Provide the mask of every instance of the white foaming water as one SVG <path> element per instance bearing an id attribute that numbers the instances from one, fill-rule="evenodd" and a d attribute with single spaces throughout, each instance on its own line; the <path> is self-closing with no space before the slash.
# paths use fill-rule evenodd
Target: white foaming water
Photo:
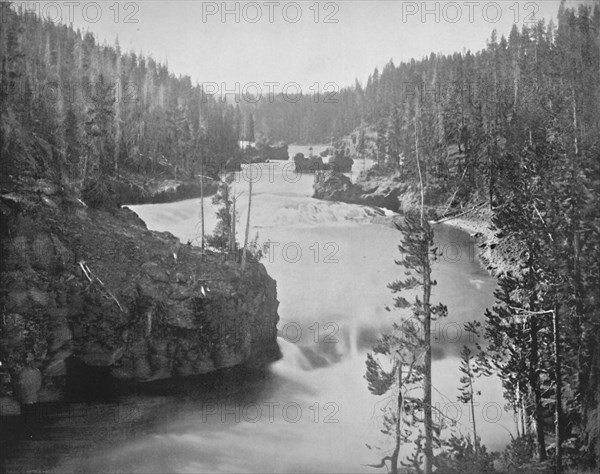
<path id="1" fill-rule="evenodd" d="M 351 357 L 358 357 L 358 330 L 357 321 L 353 321 L 348 324 L 347 333 L 347 339 L 348 355 Z"/>
<path id="2" fill-rule="evenodd" d="M 283 356 L 280 363 L 285 366 L 285 369 L 294 369 L 309 370 L 313 367 L 311 363 L 298 346 L 282 337 L 278 337 L 278 343 Z"/>
<path id="3" fill-rule="evenodd" d="M 394 302 L 387 285 L 405 274 L 396 264 L 400 234 L 390 227 L 369 223 L 383 211 L 347 204 L 312 200 L 313 177 L 308 175 L 286 180 L 279 164 L 270 180 L 267 165 L 261 165 L 264 177 L 254 185 L 251 238 L 258 232 L 260 243 L 270 241 L 270 251 L 263 261 L 270 275 L 276 279 L 280 304 L 279 342 L 284 358 L 270 366 L 265 376 L 235 381 L 237 398 L 233 405 L 210 409 L 194 400 L 171 400 L 165 409 L 170 413 L 150 428 L 98 452 L 71 452 L 62 456 L 62 467 L 81 467 L 82 463 L 90 469 L 96 466 L 114 471 L 147 472 L 381 472 L 364 465 L 378 462 L 391 446 L 381 439 L 380 409 L 388 401 L 370 394 L 364 379 L 366 351 L 399 314 L 385 311 Z M 495 284 L 464 251 L 462 260 L 438 262 L 434 269 L 435 287 L 433 300 L 447 303 L 454 330 L 465 321 L 482 318 L 484 309 L 492 303 Z M 456 402 L 459 354 L 462 344 L 447 325 L 434 326 L 434 336 L 442 340 L 434 352 L 434 400 L 449 417 L 454 415 L 450 402 Z M 171 232 L 185 242 L 196 238 L 200 212 L 198 199 L 171 204 L 130 206 L 152 229 Z M 500 450 L 508 439 L 506 428 L 514 427 L 507 413 L 496 420 L 495 407 L 502 405 L 500 381 L 490 378 L 478 387 L 482 390 L 481 406 L 493 402 L 477 415 L 478 428 L 487 447 Z M 464 242 L 469 236 L 444 226 L 436 229 L 439 242 Z M 237 240 L 243 235 L 247 197 L 247 182 L 236 183 L 236 192 L 245 191 L 237 206 L 241 211 Z M 214 205 L 205 199 L 206 233 L 216 225 Z M 458 416 L 462 432 L 468 433 L 469 414 L 464 408 Z M 383 447 L 383 451 L 370 451 L 364 443 Z M 143 406 L 148 398 L 138 397 L 137 402 Z M 201 401 L 205 394 L 196 394 Z"/>

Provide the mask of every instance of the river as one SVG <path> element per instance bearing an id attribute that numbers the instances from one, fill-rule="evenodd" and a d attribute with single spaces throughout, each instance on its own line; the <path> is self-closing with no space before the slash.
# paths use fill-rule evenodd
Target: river
<path id="1" fill-rule="evenodd" d="M 149 393 L 123 393 L 108 400 L 74 404 L 69 416 L 57 416 L 43 429 L 43 440 L 20 442 L 12 456 L 14 463 L 63 472 L 119 471 L 124 472 L 345 472 L 383 472 L 364 465 L 378 462 L 391 444 L 381 433 L 381 408 L 389 401 L 369 394 L 364 376 L 366 351 L 399 314 L 385 310 L 394 301 L 386 285 L 404 274 L 396 263 L 400 233 L 386 223 L 385 212 L 357 205 L 312 200 L 313 175 L 297 176 L 285 162 L 260 165 L 262 175 L 254 184 L 250 235 L 261 244 L 269 243 L 269 252 L 262 260 L 271 276 L 276 279 L 280 304 L 279 342 L 284 358 L 263 369 L 239 369 L 205 378 L 166 382 Z M 466 406 L 455 403 L 459 384 L 458 355 L 467 337 L 458 333 L 463 322 L 483 318 L 484 309 L 492 305 L 495 282 L 479 265 L 474 255 L 475 246 L 468 234 L 447 226 L 436 226 L 436 238 L 444 255 L 435 265 L 433 302 L 442 301 L 450 310 L 448 319 L 433 326 L 437 340 L 433 353 L 434 404 L 449 417 L 458 420 L 457 429 L 468 435 L 472 423 Z M 500 380 L 492 378 L 476 382 L 481 394 L 475 416 L 483 443 L 493 450 L 503 449 L 515 427 L 510 414 L 504 411 Z M 199 227 L 200 199 L 167 204 L 130 206 L 152 229 L 171 232 L 185 242 L 196 239 Z M 239 199 L 238 239 L 242 242 L 249 183 L 241 176 L 235 186 Z M 215 205 L 205 199 L 206 229 L 215 226 Z"/>

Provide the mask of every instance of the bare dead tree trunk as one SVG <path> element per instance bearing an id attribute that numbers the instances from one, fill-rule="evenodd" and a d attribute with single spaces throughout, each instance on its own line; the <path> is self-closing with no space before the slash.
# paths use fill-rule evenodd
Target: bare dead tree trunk
<path id="1" fill-rule="evenodd" d="M 119 178 L 119 157 L 121 152 L 122 130 L 121 117 L 122 119 L 121 90 L 121 84 L 119 80 L 116 87 L 117 95 L 114 105 L 115 115 L 114 113 L 115 136 L 114 165 L 114 173 L 116 178 Z M 117 55 L 117 71 L 118 77 L 121 77 L 121 56 Z"/>
<path id="2" fill-rule="evenodd" d="M 576 96 L 574 88 L 573 88 L 572 92 L 573 96 L 573 116 L 574 138 L 574 145 L 575 155 L 577 156 L 579 151 L 578 132 L 578 126 L 577 107 Z"/>
<path id="3" fill-rule="evenodd" d="M 529 382 L 533 393 L 534 411 L 534 416 L 536 427 L 536 436 L 538 455 L 539 461 L 545 461 L 547 457 L 546 455 L 545 438 L 543 426 L 543 420 L 542 399 L 539 381 L 539 376 L 538 372 L 539 368 L 538 347 L 538 324 L 535 316 L 531 316 L 530 321 L 531 343 L 531 348 L 529 360 Z"/>
<path id="4" fill-rule="evenodd" d="M 390 459 L 391 466 L 390 470 L 390 474 L 398 474 L 398 461 L 401 444 L 402 415 L 403 411 L 403 402 L 402 387 L 403 383 L 402 378 L 402 365 L 401 362 L 398 366 L 398 389 L 397 410 L 396 433 L 395 447 Z"/>
<path id="5" fill-rule="evenodd" d="M 424 294 L 423 302 L 424 316 L 425 352 L 424 381 L 424 397 L 423 401 L 424 405 L 425 439 L 424 453 L 425 455 L 425 474 L 431 474 L 433 461 L 433 431 L 432 408 L 432 370 L 431 347 L 431 310 L 430 306 L 431 288 L 431 270 L 428 258 L 423 272 Z"/>
<path id="6" fill-rule="evenodd" d="M 201 249 L 204 250 L 205 246 L 205 230 L 204 209 L 204 188 L 203 184 L 204 178 L 203 172 L 204 172 L 203 166 L 203 162 L 201 162 L 200 188 L 201 198 L 200 206 L 201 208 Z"/>
<path id="7" fill-rule="evenodd" d="M 477 458 L 479 454 L 479 443 L 477 435 L 475 416 L 474 403 L 474 396 L 473 383 L 472 376 L 469 377 L 470 391 L 470 398 L 471 412 L 473 431 L 474 443 L 475 457 Z"/>
<path id="8" fill-rule="evenodd" d="M 521 438 L 520 426 L 519 422 L 521 418 L 520 399 L 520 394 L 518 390 L 517 389 L 516 396 L 516 400 L 514 406 L 514 419 L 516 427 L 517 437 L 517 438 Z"/>
<path id="9" fill-rule="evenodd" d="M 232 200 L 232 215 L 231 219 L 232 219 L 231 225 L 230 236 L 230 251 L 235 252 L 236 250 L 236 204 L 237 198 L 235 194 L 235 190 L 234 189 Z"/>
<path id="10" fill-rule="evenodd" d="M 421 223 L 423 223 L 424 211 L 424 197 L 423 178 L 420 164 L 419 153 L 419 143 L 418 139 L 417 120 L 417 116 L 415 116 L 414 128 L 415 134 L 416 159 L 420 183 L 421 205 Z"/>
<path id="11" fill-rule="evenodd" d="M 243 254 L 242 265 L 242 269 L 245 269 L 247 262 L 247 250 L 249 237 L 250 223 L 251 206 L 252 196 L 252 178 L 249 178 L 249 186 L 248 207 L 246 225 L 244 243 Z"/>
<path id="12" fill-rule="evenodd" d="M 555 400 L 556 404 L 555 411 L 555 464 L 556 474 L 562 474 L 562 381 L 561 366 L 560 341 L 559 316 L 557 308 L 555 306 L 553 313 L 553 328 L 555 359 L 555 377 L 556 389 Z"/>
<path id="13" fill-rule="evenodd" d="M 82 177 L 82 188 L 86 185 L 88 178 L 88 166 L 89 154 L 86 153 L 83 164 Z"/>

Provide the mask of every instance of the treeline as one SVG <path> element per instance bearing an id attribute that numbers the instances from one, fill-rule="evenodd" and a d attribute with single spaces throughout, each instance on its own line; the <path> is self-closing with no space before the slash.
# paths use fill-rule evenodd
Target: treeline
<path id="1" fill-rule="evenodd" d="M 288 143 L 321 144 L 330 143 L 334 137 L 341 137 L 349 133 L 361 123 L 360 110 L 356 102 L 357 98 L 354 90 L 346 88 L 340 90 L 332 88 L 330 92 L 305 91 L 301 94 L 281 94 L 265 95 L 259 100 L 253 97 L 238 97 L 245 115 L 254 115 L 255 129 L 261 135 L 272 142 L 284 141 Z"/>
<path id="2" fill-rule="evenodd" d="M 149 57 L 120 51 L 118 43 L 113 47 L 98 44 L 93 35 L 16 10 L 9 2 L 2 1 L 3 21 L 0 36 L 1 69 L 0 88 L 2 179 L 18 175 L 44 176 L 75 186 L 91 199 L 112 181 L 129 173 L 167 176 L 172 178 L 189 177 L 199 173 L 202 162 L 220 165 L 231 164 L 240 159 L 238 141 L 242 135 L 244 122 L 239 108 L 215 100 L 187 77 L 175 77 L 166 66 Z"/>

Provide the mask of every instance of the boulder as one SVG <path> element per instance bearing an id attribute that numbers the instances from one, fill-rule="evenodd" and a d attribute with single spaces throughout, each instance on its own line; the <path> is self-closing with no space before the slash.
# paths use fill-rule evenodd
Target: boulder
<path id="1" fill-rule="evenodd" d="M 396 212 L 400 212 L 400 199 L 407 190 L 407 186 L 396 176 L 376 176 L 362 173 L 356 184 L 343 174 L 335 172 L 319 173 L 313 186 L 314 190 L 313 197 L 319 199 L 344 202 L 384 208 Z"/>
<path id="2" fill-rule="evenodd" d="M 14 381 L 14 392 L 18 401 L 22 404 L 32 404 L 38 402 L 38 393 L 40 390 L 42 383 L 42 377 L 39 369 L 31 367 L 25 367 L 19 372 Z"/>

